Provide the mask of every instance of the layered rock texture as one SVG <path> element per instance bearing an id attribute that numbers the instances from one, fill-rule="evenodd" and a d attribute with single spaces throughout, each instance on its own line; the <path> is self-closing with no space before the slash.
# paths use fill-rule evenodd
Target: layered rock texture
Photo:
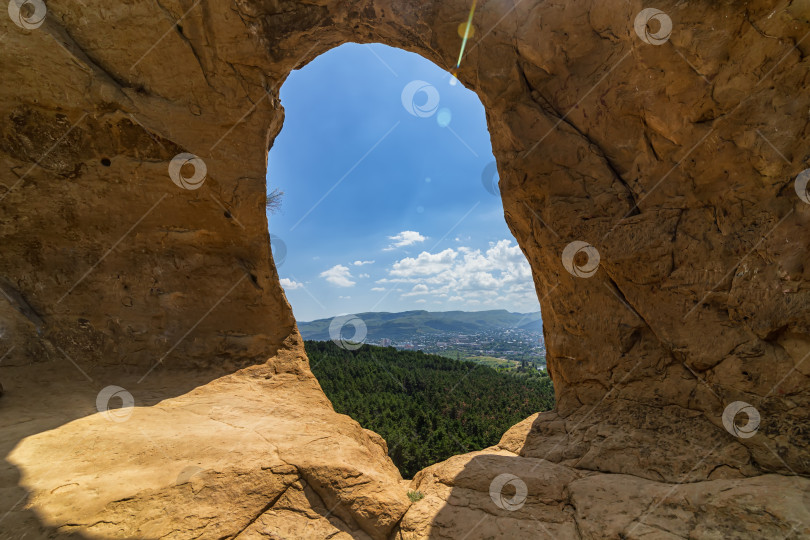
<path id="1" fill-rule="evenodd" d="M 531 265 L 544 316 L 549 366 L 557 393 L 557 410 L 534 416 L 511 429 L 496 448 L 451 458 L 404 482 L 386 455 L 385 442 L 333 410 L 312 375 L 274 264 L 265 214 L 267 150 L 284 122 L 278 91 L 288 73 L 342 42 L 379 42 L 416 52 L 448 69 L 454 65 L 470 3 L 458 1 L 170 0 L 129 2 L 12 0 L 0 26 L 4 80 L 0 88 L 0 383 L 0 444 L 5 459 L 0 477 L 0 538 L 810 538 L 810 197 L 802 171 L 810 167 L 810 5 L 807 1 L 689 2 L 487 0 L 480 3 L 459 79 L 478 94 L 487 111 L 506 219 Z M 105 412 L 107 397 L 136 408 Z M 411 504 L 408 489 L 425 495 Z"/>

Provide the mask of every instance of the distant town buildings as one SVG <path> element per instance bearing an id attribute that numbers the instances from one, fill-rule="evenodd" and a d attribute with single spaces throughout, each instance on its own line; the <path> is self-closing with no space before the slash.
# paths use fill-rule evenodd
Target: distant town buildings
<path id="1" fill-rule="evenodd" d="M 538 370 L 544 370 L 546 351 L 542 333 L 520 329 L 493 329 L 476 334 L 449 332 L 440 332 L 409 336 L 407 340 L 399 340 L 386 337 L 369 336 L 366 342 L 373 345 L 390 346 L 406 350 L 419 350 L 428 353 L 463 359 L 468 358 L 475 359 L 479 357 L 509 360 L 517 363 L 517 365 L 530 366 Z"/>

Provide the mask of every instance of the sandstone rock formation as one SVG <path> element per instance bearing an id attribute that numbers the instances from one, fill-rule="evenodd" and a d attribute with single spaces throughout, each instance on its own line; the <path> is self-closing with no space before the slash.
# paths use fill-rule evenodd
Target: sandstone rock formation
<path id="1" fill-rule="evenodd" d="M 545 323 L 549 367 L 557 391 L 558 408 L 515 425 L 496 448 L 452 458 L 403 483 L 377 438 L 332 410 L 311 374 L 273 261 L 264 210 L 266 153 L 284 122 L 278 91 L 288 73 L 343 42 L 380 42 L 419 53 L 445 68 L 453 66 L 460 46 L 457 29 L 471 7 L 466 1 L 169 0 L 130 2 L 12 0 L 2 24 L 0 231 L 0 377 L 6 392 L 0 401 L 0 429 L 5 466 L 0 474 L 1 537 L 150 538 L 539 538 L 715 538 L 810 537 L 810 428 L 810 287 L 810 198 L 801 171 L 810 168 L 810 4 L 803 0 L 708 2 L 483 1 L 476 12 L 477 31 L 458 76 L 486 106 L 507 221 L 531 265 Z M 207 171 L 201 186 L 169 177 L 170 164 L 181 154 L 199 156 Z M 723 413 L 735 402 L 744 402 L 761 418 L 758 428 L 739 437 Z M 136 404 L 126 422 L 96 405 L 101 390 Z M 499 476 L 515 492 L 489 493 Z M 407 489 L 422 491 L 426 498 L 410 505 Z"/>

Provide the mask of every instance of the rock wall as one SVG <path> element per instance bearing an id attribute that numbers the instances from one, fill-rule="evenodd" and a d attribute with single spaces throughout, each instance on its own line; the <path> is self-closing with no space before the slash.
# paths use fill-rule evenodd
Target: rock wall
<path id="1" fill-rule="evenodd" d="M 701 535 L 715 525 L 704 520 L 707 504 L 731 509 L 723 530 L 732 535 L 807 534 L 810 397 L 810 266 L 808 262 L 810 204 L 804 171 L 810 167 L 810 62 L 810 4 L 804 1 L 658 3 L 654 12 L 640 2 L 484 1 L 475 13 L 476 30 L 458 77 L 479 95 L 487 111 L 507 222 L 531 264 L 545 323 L 549 367 L 557 389 L 558 409 L 516 425 L 489 456 L 461 456 L 420 474 L 412 484 L 430 495 L 409 508 L 398 474 L 384 457 L 331 456 L 317 449 L 319 436 L 376 456 L 379 441 L 332 411 L 311 375 L 273 261 L 264 208 L 267 151 L 284 122 L 278 91 L 288 73 L 342 42 L 381 42 L 418 53 L 451 69 L 460 46 L 457 28 L 470 11 L 468 2 L 273 0 L 122 2 L 12 0 L 2 24 L 0 227 L 0 379 L 8 391 L 0 403 L 8 465 L 2 505 L 21 528 L 46 535 L 81 534 L 95 537 L 226 536 L 304 535 L 303 523 L 355 536 L 456 537 L 471 519 L 494 517 L 495 530 L 479 534 L 529 534 L 540 523 L 559 523 L 563 536 Z M 83 447 L 107 449 L 168 436 L 174 421 L 201 435 L 192 440 L 225 494 L 208 501 L 206 523 L 190 524 L 174 469 L 133 452 L 122 470 L 100 461 L 91 472 L 64 453 L 64 445 L 87 432 Z M 256 414 L 276 399 L 271 388 L 297 388 L 276 417 L 299 420 L 318 436 L 300 440 L 293 420 L 261 432 L 279 459 L 271 465 L 205 451 L 205 433 L 222 423 L 218 412 L 198 409 L 230 388 L 220 377 L 234 382 L 236 395 L 253 395 Z M 523 517 L 488 503 L 487 486 L 505 455 L 509 475 L 525 476 L 531 490 L 553 477 L 560 490 L 540 498 L 561 514 L 530 506 Z M 107 384 L 125 387 L 140 408 L 125 430 L 108 430 L 91 402 Z M 630 489 L 607 501 L 599 490 L 619 478 L 644 483 L 641 503 Z M 116 487 L 88 478 L 105 472 L 129 479 L 138 470 L 154 471 L 145 480 Z M 177 440 L 163 444 L 174 467 L 196 461 Z M 675 527 L 655 503 L 660 494 L 677 511 L 697 517 Z M 759 500 L 748 507 L 718 495 L 731 488 Z M 639 519 L 643 507 L 660 518 L 652 532 Z M 145 510 L 154 498 L 170 518 L 161 521 Z M 256 469 L 269 472 L 257 492 L 250 487 Z M 60 465 L 56 478 L 40 467 L 43 458 Z M 612 503 L 631 517 L 610 522 Z M 734 402 L 748 404 L 734 421 Z M 463 480 L 481 463 L 474 482 Z M 696 492 L 679 494 L 684 481 Z"/>

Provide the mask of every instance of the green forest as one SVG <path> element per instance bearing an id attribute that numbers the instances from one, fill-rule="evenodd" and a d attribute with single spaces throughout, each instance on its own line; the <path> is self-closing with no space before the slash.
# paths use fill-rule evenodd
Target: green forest
<path id="1" fill-rule="evenodd" d="M 553 385 L 547 375 L 533 370 L 498 371 L 484 365 L 451 359 L 418 351 L 403 351 L 390 347 L 363 346 L 355 351 L 344 350 L 332 342 L 307 341 L 305 345 L 312 370 L 337 412 L 348 415 L 365 427 L 380 434 L 388 442 L 389 454 L 404 478 L 410 478 L 421 469 L 457 454 L 483 449 L 497 443 L 508 428 L 534 413 L 551 409 L 554 403 Z"/>

